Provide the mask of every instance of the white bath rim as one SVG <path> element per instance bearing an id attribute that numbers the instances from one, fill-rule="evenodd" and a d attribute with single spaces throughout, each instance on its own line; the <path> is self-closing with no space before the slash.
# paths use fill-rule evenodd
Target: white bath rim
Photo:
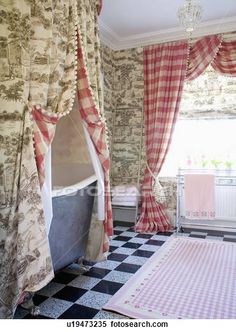
<path id="1" fill-rule="evenodd" d="M 61 187 L 63 186 L 58 187 L 54 187 L 52 191 L 52 198 L 57 197 L 63 196 L 72 195 L 88 186 L 92 183 L 96 181 L 97 181 L 97 176 L 94 174 L 82 180 L 75 184 L 68 186 Z"/>

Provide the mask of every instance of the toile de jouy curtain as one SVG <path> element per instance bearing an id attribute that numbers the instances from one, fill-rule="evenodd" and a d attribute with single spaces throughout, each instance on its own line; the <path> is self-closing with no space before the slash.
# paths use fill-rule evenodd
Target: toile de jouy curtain
<path id="1" fill-rule="evenodd" d="M 101 9 L 101 1 L 97 0 L 90 1 L 89 3 L 85 0 L 78 0 L 78 11 L 79 15 L 78 20 L 78 81 L 77 86 L 79 110 L 84 123 L 93 143 L 104 173 L 105 203 L 105 217 L 103 221 L 93 216 L 90 228 L 86 259 L 94 261 L 105 259 L 103 253 L 108 251 L 109 247 L 109 238 L 112 234 L 112 213 L 110 197 L 110 190 L 109 175 L 110 163 L 108 145 L 106 124 L 103 112 L 103 101 L 101 75 L 100 42 L 98 31 L 98 25 L 97 18 Z"/>
<path id="2" fill-rule="evenodd" d="M 36 0 L 31 2 L 31 13 L 30 28 L 31 32 L 30 47 L 30 60 L 29 93 L 28 102 L 29 108 L 33 110 L 32 115 L 34 122 L 34 135 L 36 150 L 36 158 L 41 186 L 43 185 L 45 176 L 44 157 L 49 147 L 54 136 L 56 124 L 60 117 L 69 114 L 73 106 L 76 91 L 76 29 L 78 20 L 77 13 L 77 0 L 62 0 L 58 1 L 54 0 L 44 2 Z"/>
<path id="3" fill-rule="evenodd" d="M 9 318 L 13 316 L 16 306 L 24 291 L 34 292 L 46 285 L 53 277 L 53 272 L 42 204 L 40 187 L 43 185 L 45 173 L 44 166 L 44 157 L 53 138 L 56 123 L 60 116 L 71 109 L 75 93 L 76 73 L 76 35 L 77 13 L 75 0 L 46 1 L 18 0 L 6 1 L 2 0 L 0 4 L 0 73 L 1 77 L 0 92 L 0 198 L 0 318 Z"/>

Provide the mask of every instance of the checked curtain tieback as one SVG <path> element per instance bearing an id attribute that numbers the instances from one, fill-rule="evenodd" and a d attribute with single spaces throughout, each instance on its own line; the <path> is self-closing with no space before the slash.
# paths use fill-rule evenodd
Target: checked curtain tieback
<path id="1" fill-rule="evenodd" d="M 147 162 L 146 163 L 147 169 L 148 169 L 153 179 L 152 185 L 152 189 L 153 195 L 155 198 L 156 202 L 160 204 L 164 204 L 166 201 L 165 193 L 164 192 L 163 188 L 160 183 L 158 177 L 159 176 L 154 175 L 154 174 L 151 170 Z"/>

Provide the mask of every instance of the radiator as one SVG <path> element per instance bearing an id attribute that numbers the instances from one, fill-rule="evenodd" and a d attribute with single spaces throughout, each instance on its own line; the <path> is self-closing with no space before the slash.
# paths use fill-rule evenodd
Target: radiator
<path id="1" fill-rule="evenodd" d="M 215 205 L 216 211 L 216 217 L 217 219 L 226 220 L 236 220 L 236 184 L 235 186 L 231 185 L 216 185 L 215 192 L 215 197 L 216 207 Z"/>
<path id="2" fill-rule="evenodd" d="M 215 220 L 219 220 L 222 221 L 222 225 L 228 221 L 236 222 L 236 172 L 232 172 L 231 174 L 227 174 L 227 172 L 219 171 L 215 173 L 215 209 L 216 215 Z M 185 216 L 185 210 L 184 203 L 185 199 L 184 184 L 184 174 L 195 173 L 197 172 L 193 170 L 179 170 L 177 185 L 177 227 L 179 227 L 181 223 L 186 220 L 190 222 Z M 210 224 L 214 226 L 214 221 L 211 221 Z M 197 174 L 201 173 L 199 170 Z M 193 223 L 197 223 L 194 220 Z"/>

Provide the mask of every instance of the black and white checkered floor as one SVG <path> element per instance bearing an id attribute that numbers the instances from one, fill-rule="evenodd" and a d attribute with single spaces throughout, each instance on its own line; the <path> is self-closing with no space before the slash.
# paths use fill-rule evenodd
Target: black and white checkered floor
<path id="1" fill-rule="evenodd" d="M 110 251 L 107 261 L 97 263 L 93 265 L 90 263 L 90 270 L 83 274 L 78 264 L 73 264 L 61 272 L 57 273 L 52 282 L 35 294 L 34 299 L 35 304 L 39 306 L 41 314 L 36 317 L 31 316 L 25 309 L 19 307 L 16 312 L 15 318 L 32 319 L 30 318 L 44 319 L 48 318 L 61 319 L 121 319 L 126 317 L 117 314 L 102 310 L 102 308 L 108 301 L 122 286 L 160 247 L 168 238 L 173 233 L 160 233 L 155 235 L 135 233 L 131 228 L 117 225 L 114 229 L 114 236 L 111 242 Z M 207 232 L 203 230 L 194 231 L 186 229 L 182 236 L 186 236 L 202 238 L 212 238 L 225 241 L 231 241 L 236 242 L 236 233 L 224 233 L 215 231 Z"/>

